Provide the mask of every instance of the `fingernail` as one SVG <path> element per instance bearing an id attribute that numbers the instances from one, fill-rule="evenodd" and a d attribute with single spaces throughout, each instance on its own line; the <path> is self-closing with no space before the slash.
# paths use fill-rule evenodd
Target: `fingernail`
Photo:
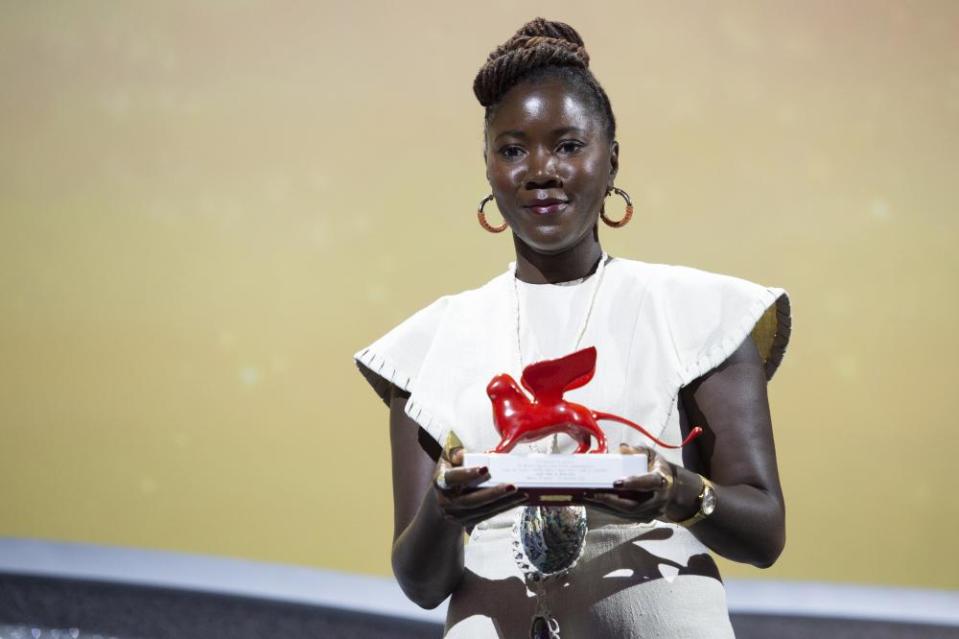
<path id="1" fill-rule="evenodd" d="M 514 492 L 518 489 L 517 488 L 516 486 L 512 484 L 508 484 L 506 487 L 506 491 L 509 492 Z"/>
<path id="2" fill-rule="evenodd" d="M 613 486 L 616 488 L 620 488 L 624 486 L 624 480 L 618 480 L 614 481 Z"/>
<path id="3" fill-rule="evenodd" d="M 489 473 L 487 465 L 482 467 L 480 467 L 478 471 L 480 475 L 484 475 Z"/>

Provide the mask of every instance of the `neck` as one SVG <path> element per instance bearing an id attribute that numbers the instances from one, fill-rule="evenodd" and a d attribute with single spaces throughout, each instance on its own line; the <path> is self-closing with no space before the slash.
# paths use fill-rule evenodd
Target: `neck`
<path id="1" fill-rule="evenodd" d="M 571 248 L 556 254 L 546 254 L 538 253 L 520 240 L 514 234 L 514 243 L 516 254 L 516 277 L 521 281 L 533 284 L 541 284 L 571 281 L 591 275 L 596 269 L 602 256 L 602 248 L 595 232 L 589 233 L 579 242 Z"/>

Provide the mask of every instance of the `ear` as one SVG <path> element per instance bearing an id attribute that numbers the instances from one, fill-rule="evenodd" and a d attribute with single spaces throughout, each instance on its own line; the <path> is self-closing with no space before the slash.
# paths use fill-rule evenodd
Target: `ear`
<path id="1" fill-rule="evenodd" d="M 610 189 L 614 184 L 615 178 L 618 172 L 619 160 L 619 143 L 615 140 L 610 143 L 610 173 L 608 185 Z"/>
<path id="2" fill-rule="evenodd" d="M 490 183 L 490 179 L 488 161 L 487 144 L 484 138 L 483 149 L 483 153 L 482 151 L 484 167 L 486 167 L 486 178 L 488 183 Z"/>

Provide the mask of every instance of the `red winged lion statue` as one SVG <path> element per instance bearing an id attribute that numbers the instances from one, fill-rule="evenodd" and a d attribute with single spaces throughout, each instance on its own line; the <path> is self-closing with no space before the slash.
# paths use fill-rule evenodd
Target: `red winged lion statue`
<path id="1" fill-rule="evenodd" d="M 646 430 L 643 426 L 614 414 L 591 410 L 585 406 L 564 400 L 563 393 L 586 385 L 594 377 L 597 352 L 595 347 L 588 347 L 560 358 L 533 363 L 525 368 L 521 377 L 522 389 L 509 374 L 497 374 L 487 386 L 487 393 L 492 403 L 495 426 L 502 439 L 492 453 L 507 453 L 520 443 L 534 441 L 556 433 L 565 433 L 580 443 L 575 453 L 607 453 L 606 437 L 598 422 L 605 420 L 618 422 L 634 428 L 660 446 L 667 448 L 681 448 L 703 433 L 701 427 L 695 427 L 678 446 L 661 441 Z M 596 448 L 590 449 L 591 439 L 596 439 Z M 533 396 L 530 400 L 523 388 Z"/>

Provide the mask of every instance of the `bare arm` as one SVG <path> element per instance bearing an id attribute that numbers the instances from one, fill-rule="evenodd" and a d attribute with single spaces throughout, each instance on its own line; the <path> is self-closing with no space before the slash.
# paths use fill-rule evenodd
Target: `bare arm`
<path id="1" fill-rule="evenodd" d="M 662 457 L 652 454 L 650 469 L 674 477 L 674 482 L 661 484 L 657 475 L 627 478 L 620 496 L 596 496 L 595 503 L 625 517 L 645 521 L 658 517 L 671 521 L 682 521 L 692 516 L 698 509 L 697 498 L 703 486 L 694 469 L 715 483 L 717 506 L 711 515 L 691 526 L 690 531 L 706 545 L 726 558 L 763 567 L 771 566 L 781 553 L 785 542 L 785 508 L 777 468 L 763 363 L 752 340 L 748 337 L 725 362 L 681 390 L 680 396 L 690 424 L 702 426 L 705 431 L 685 457 L 685 464 L 693 470 L 666 463 Z"/>
<path id="2" fill-rule="evenodd" d="M 463 567 L 463 527 L 444 518 L 430 489 L 435 467 L 435 463 L 420 444 L 422 429 L 403 412 L 408 396 L 394 391 L 390 401 L 390 437 L 391 445 L 394 511 L 394 533 L 391 557 L 392 569 L 403 591 L 412 601 L 425 608 L 435 608 L 450 594 L 462 577 Z"/>
<path id="3" fill-rule="evenodd" d="M 408 395 L 394 388 L 390 399 L 390 427 L 394 512 L 394 536 L 391 557 L 393 571 L 403 591 L 416 604 L 425 608 L 435 608 L 451 594 L 462 578 L 464 570 L 464 540 L 465 526 L 517 505 L 526 498 L 512 486 L 498 486 L 470 491 L 473 485 L 490 479 L 485 468 L 450 468 L 460 464 L 462 451 L 455 455 L 452 464 L 446 460 L 437 465 L 440 449 L 427 433 L 404 413 Z M 438 470 L 445 473 L 450 490 L 444 493 L 435 488 L 434 478 Z"/>
<path id="4" fill-rule="evenodd" d="M 780 555 L 785 543 L 785 508 L 778 472 L 763 362 L 751 338 L 747 337 L 735 352 L 721 365 L 684 388 L 681 397 L 690 423 L 703 426 L 705 432 L 698 442 L 700 472 L 716 484 L 717 506 L 712 515 L 689 528 L 701 541 L 724 557 L 762 567 L 771 566 Z M 695 502 L 703 483 L 689 470 L 677 468 L 677 486 L 688 489 L 686 493 L 678 496 L 676 519 L 692 515 L 696 508 Z"/>

